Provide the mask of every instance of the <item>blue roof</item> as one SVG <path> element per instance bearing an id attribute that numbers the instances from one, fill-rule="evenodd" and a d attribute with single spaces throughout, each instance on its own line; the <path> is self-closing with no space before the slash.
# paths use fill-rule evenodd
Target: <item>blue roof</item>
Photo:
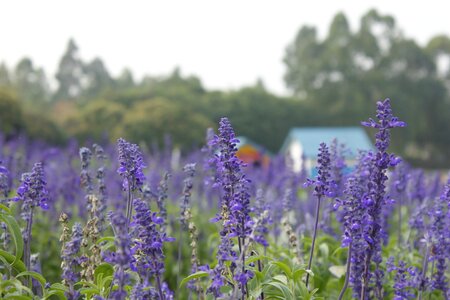
<path id="1" fill-rule="evenodd" d="M 289 144 L 294 141 L 298 141 L 301 145 L 303 149 L 303 154 L 307 157 L 317 157 L 319 147 L 320 143 L 324 142 L 328 145 L 330 145 L 333 139 L 337 139 L 340 144 L 345 144 L 346 148 L 351 151 L 351 155 L 355 156 L 357 154 L 357 150 L 370 150 L 374 149 L 373 145 L 363 128 L 359 127 L 305 127 L 303 128 L 292 128 L 284 142 L 280 152 L 285 153 Z"/>

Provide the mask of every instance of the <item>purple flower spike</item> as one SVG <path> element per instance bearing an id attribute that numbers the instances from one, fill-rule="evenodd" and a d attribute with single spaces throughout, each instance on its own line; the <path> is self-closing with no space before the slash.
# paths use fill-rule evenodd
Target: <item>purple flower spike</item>
<path id="1" fill-rule="evenodd" d="M 49 208 L 47 201 L 48 201 L 48 192 L 46 188 L 47 184 L 44 177 L 44 172 L 41 162 L 35 164 L 33 168 L 31 173 L 26 173 L 22 174 L 21 184 L 17 190 L 18 196 L 13 200 L 17 201 L 22 200 L 23 202 L 22 208 L 23 208 L 22 216 L 26 221 L 30 216 L 27 215 L 29 211 L 27 207 L 31 208 L 34 207 L 40 207 L 45 210 Z"/>
<path id="2" fill-rule="evenodd" d="M 143 169 L 146 167 L 143 161 L 143 158 L 138 146 L 130 143 L 121 138 L 117 142 L 118 151 L 119 155 L 119 164 L 120 166 L 117 171 L 123 178 L 123 187 L 125 191 L 129 188 L 134 191 L 135 190 L 142 187 L 145 180 Z"/>
<path id="3" fill-rule="evenodd" d="M 386 172 L 389 166 L 396 165 L 400 160 L 393 155 L 386 152 L 390 143 L 390 129 L 397 127 L 403 127 L 407 125 L 392 115 L 390 100 L 386 99 L 377 103 L 377 110 L 376 117 L 378 121 L 371 119 L 367 122 L 363 122 L 362 125 L 379 129 L 375 136 L 376 140 L 375 145 L 377 149 L 377 153 L 372 157 L 373 169 L 370 173 L 370 181 L 368 185 L 369 189 L 368 193 L 364 198 L 363 204 L 366 207 L 368 216 L 363 227 L 363 235 L 368 244 L 368 247 L 365 252 L 365 258 L 363 278 L 364 282 L 362 289 L 362 296 L 366 298 L 369 287 L 369 279 L 372 274 L 375 279 L 375 287 L 374 292 L 376 297 L 381 298 L 382 284 L 384 273 L 379 267 L 382 260 L 381 251 L 382 239 L 387 240 L 387 235 L 383 223 L 382 214 L 384 207 L 388 204 L 390 197 L 386 196 L 385 185 L 388 179 Z M 375 271 L 370 275 L 370 262 L 374 262 L 376 266 Z"/>

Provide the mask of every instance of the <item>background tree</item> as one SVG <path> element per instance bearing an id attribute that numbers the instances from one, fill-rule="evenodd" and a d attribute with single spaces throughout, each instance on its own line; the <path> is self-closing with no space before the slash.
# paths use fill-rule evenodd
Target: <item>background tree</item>
<path id="1" fill-rule="evenodd" d="M 9 87 L 12 85 L 11 80 L 8 68 L 5 63 L 2 62 L 0 65 L 0 88 Z"/>
<path id="2" fill-rule="evenodd" d="M 54 95 L 54 100 L 70 100 L 77 99 L 81 95 L 83 88 L 82 82 L 84 75 L 83 63 L 79 57 L 78 48 L 73 39 L 70 39 L 68 43 L 67 49 L 60 61 L 58 70 L 55 76 L 58 82 L 58 87 Z"/>
<path id="3" fill-rule="evenodd" d="M 448 38 L 438 37 L 431 40 L 427 47 L 421 47 L 413 40 L 405 38 L 397 27 L 393 17 L 380 15 L 377 11 L 371 10 L 361 18 L 359 29 L 355 33 L 350 30 L 346 17 L 341 13 L 337 14 L 331 23 L 328 34 L 324 40 L 318 40 L 315 27 L 302 27 L 291 45 L 287 48 L 285 58 L 286 69 L 285 81 L 288 88 L 309 107 L 314 107 L 323 114 L 327 115 L 327 119 L 322 125 L 353 125 L 368 115 L 374 101 L 388 97 L 392 98 L 394 108 L 408 124 L 406 132 L 392 140 L 398 148 L 405 146 L 402 150 L 412 160 L 428 160 L 432 158 L 437 164 L 450 160 L 446 150 L 450 144 L 450 136 L 442 135 L 442 128 L 446 123 L 449 114 L 442 111 L 450 112 L 450 107 L 447 76 L 448 68 L 443 72 L 439 72 L 439 60 L 448 59 L 449 48 Z"/>
<path id="4" fill-rule="evenodd" d="M 90 99 L 98 97 L 101 93 L 109 89 L 113 89 L 113 80 L 110 75 L 103 62 L 100 58 L 96 58 L 84 67 L 85 83 L 84 81 L 82 96 L 85 98 Z"/>
<path id="5" fill-rule="evenodd" d="M 18 100 L 16 95 L 10 90 L 6 89 L 0 89 L 0 132 L 8 137 L 18 134 L 21 132 L 24 126 L 23 123 L 23 113 L 22 108 Z"/>
<path id="6" fill-rule="evenodd" d="M 30 58 L 22 58 L 17 65 L 14 72 L 14 84 L 19 97 L 21 100 L 25 101 L 25 105 L 31 106 L 34 110 L 40 107 L 47 105 L 50 98 L 50 89 L 44 70 L 41 68 L 35 68 Z"/>

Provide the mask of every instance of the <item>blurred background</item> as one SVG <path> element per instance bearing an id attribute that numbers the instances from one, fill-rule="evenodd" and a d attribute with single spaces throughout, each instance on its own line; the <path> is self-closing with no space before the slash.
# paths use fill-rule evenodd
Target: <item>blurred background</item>
<path id="1" fill-rule="evenodd" d="M 175 146 L 185 151 L 204 144 L 206 128 L 215 127 L 220 117 L 228 115 L 238 135 L 245 136 L 273 153 L 277 153 L 290 130 L 295 127 L 356 126 L 374 114 L 376 100 L 391 98 L 395 115 L 408 123 L 408 128 L 393 131 L 393 148 L 414 165 L 432 168 L 450 167 L 450 29 L 448 21 L 449 6 L 440 1 L 413 2 L 371 1 L 254 1 L 51 1 L 38 1 L 9 1 L 0 3 L 0 131 L 6 139 L 20 135 L 59 145 L 75 138 L 81 142 L 114 140 L 121 137 L 153 147 L 161 147 L 169 135 Z"/>

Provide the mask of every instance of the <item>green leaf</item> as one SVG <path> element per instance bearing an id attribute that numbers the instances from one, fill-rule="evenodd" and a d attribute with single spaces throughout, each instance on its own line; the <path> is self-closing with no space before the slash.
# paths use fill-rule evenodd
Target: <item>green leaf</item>
<path id="1" fill-rule="evenodd" d="M 188 282 L 192 280 L 204 277 L 209 276 L 209 273 L 204 271 L 199 271 L 197 272 L 192 274 L 183 279 L 180 284 L 180 288 L 182 287 Z"/>
<path id="2" fill-rule="evenodd" d="M 16 260 L 16 256 L 13 255 L 5 251 L 0 249 L 0 256 L 2 256 L 18 273 L 26 271 L 26 267 L 25 266 L 21 260 Z"/>
<path id="3" fill-rule="evenodd" d="M 0 209 L 4 210 L 5 211 L 9 214 L 11 214 L 11 210 L 6 206 L 2 204 L 0 204 Z"/>
<path id="4" fill-rule="evenodd" d="M 94 289 L 98 289 L 97 285 L 96 285 L 93 283 L 85 281 L 81 281 L 76 283 L 75 282 L 75 286 L 85 285 L 89 287 Z"/>
<path id="5" fill-rule="evenodd" d="M 343 252 L 344 254 L 344 252 L 347 253 L 348 251 L 348 247 L 344 248 L 342 247 L 340 247 L 336 249 L 336 250 L 330 255 L 334 257 L 337 256 L 341 256 Z"/>
<path id="6" fill-rule="evenodd" d="M 82 288 L 78 290 L 81 294 L 86 294 L 84 295 L 93 294 L 100 294 L 100 290 L 97 288 Z"/>
<path id="7" fill-rule="evenodd" d="M 60 283 L 55 283 L 50 286 L 51 291 L 52 290 L 55 290 L 64 291 L 64 292 L 68 290 L 68 288 L 64 285 Z"/>
<path id="8" fill-rule="evenodd" d="M 17 295 L 9 295 L 11 296 L 7 296 L 4 298 L 2 298 L 6 300 L 10 299 L 25 300 L 30 300 L 33 298 L 29 296 Z"/>
<path id="9" fill-rule="evenodd" d="M 100 244 L 106 241 L 109 242 L 113 242 L 115 241 L 115 237 L 111 236 L 106 236 L 108 237 L 103 237 L 98 240 L 97 243 L 98 244 Z"/>
<path id="10" fill-rule="evenodd" d="M 294 270 L 293 277 L 294 281 L 302 280 L 300 279 L 302 278 L 304 274 L 309 273 L 305 270 L 307 269 L 299 269 L 295 271 Z"/>
<path id="11" fill-rule="evenodd" d="M 46 282 L 45 278 L 39 273 L 32 271 L 26 271 L 24 272 L 19 273 L 21 274 L 16 275 L 16 279 L 17 277 L 26 276 L 30 276 L 39 281 L 42 286 L 45 286 Z"/>
<path id="12" fill-rule="evenodd" d="M 255 256 L 251 256 L 250 258 L 246 259 L 246 263 L 248 264 L 253 263 L 259 260 L 262 260 L 273 261 L 273 258 L 272 258 L 268 256 L 262 255 L 259 255 Z"/>
<path id="13" fill-rule="evenodd" d="M 290 267 L 286 264 L 280 261 L 273 261 L 275 262 L 271 262 L 271 264 L 275 265 L 281 269 L 287 276 L 287 277 L 292 278 L 292 271 Z"/>
<path id="14" fill-rule="evenodd" d="M 29 276 L 35 279 L 40 283 L 42 291 L 44 292 L 46 281 L 44 277 L 40 274 L 36 272 L 32 271 L 26 271 L 21 273 L 17 275 L 16 274 L 16 278 L 18 278 L 24 276 Z"/>
<path id="15" fill-rule="evenodd" d="M 53 290 L 49 291 L 43 299 L 44 300 L 50 299 L 53 296 L 57 296 L 61 299 L 65 300 L 67 299 L 63 291 L 59 290 Z"/>
<path id="16" fill-rule="evenodd" d="M 103 278 L 109 276 L 113 275 L 114 271 L 114 269 L 110 264 L 106 263 L 102 263 L 98 266 L 97 266 L 94 272 L 94 276 L 98 281 L 98 277 L 100 274 Z M 98 282 L 97 283 L 98 285 Z"/>
<path id="17" fill-rule="evenodd" d="M 0 216 L 0 221 L 2 221 L 7 224 L 9 230 L 12 236 L 14 242 L 15 248 L 15 256 L 14 261 L 10 264 L 14 264 L 21 259 L 23 252 L 23 247 L 24 247 L 21 230 L 17 222 L 14 217 L 11 216 L 3 213 L 1 213 Z"/>
<path id="18" fill-rule="evenodd" d="M 284 275 L 277 275 L 273 277 L 273 281 L 274 280 L 278 281 L 285 285 L 288 285 L 288 280 L 286 276 Z"/>
<path id="19" fill-rule="evenodd" d="M 268 282 L 263 284 L 264 287 L 269 288 L 267 287 L 272 287 L 281 292 L 281 296 L 283 296 L 284 297 L 279 299 L 283 299 L 287 299 L 286 300 L 294 298 L 292 293 L 287 286 L 279 282 Z"/>

